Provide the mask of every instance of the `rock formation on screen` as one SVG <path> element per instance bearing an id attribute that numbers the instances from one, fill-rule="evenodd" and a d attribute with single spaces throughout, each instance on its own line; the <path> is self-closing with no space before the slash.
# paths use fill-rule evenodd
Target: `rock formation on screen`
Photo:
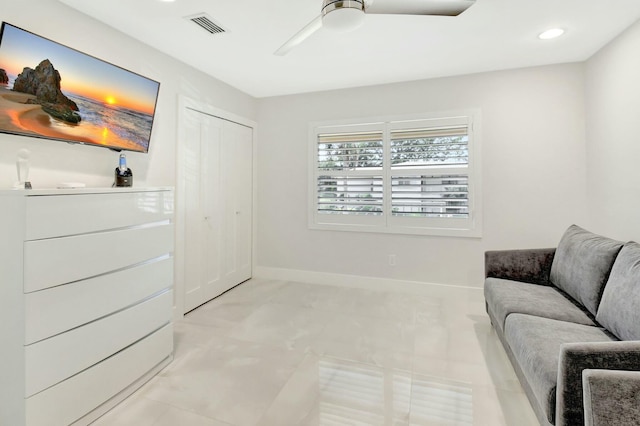
<path id="1" fill-rule="evenodd" d="M 44 111 L 48 113 L 54 117 L 70 123 L 77 123 L 81 121 L 80 115 L 76 112 L 78 108 L 77 104 L 64 95 L 61 90 L 61 77 L 59 73 L 48 59 L 44 59 L 35 69 L 25 67 L 22 73 L 18 75 L 13 87 L 14 91 L 30 94 L 36 96 L 35 100 L 29 102 L 42 105 Z"/>
<path id="2" fill-rule="evenodd" d="M 7 74 L 5 70 L 4 69 L 0 69 L 0 84 L 5 84 L 5 85 L 9 83 L 9 79 Z"/>

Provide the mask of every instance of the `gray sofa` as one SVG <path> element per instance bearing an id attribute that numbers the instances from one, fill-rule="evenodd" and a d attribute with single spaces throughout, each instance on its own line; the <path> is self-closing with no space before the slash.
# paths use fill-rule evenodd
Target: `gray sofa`
<path id="1" fill-rule="evenodd" d="M 594 426 L 615 425 L 640 425 L 640 245 L 634 242 L 624 243 L 600 236 L 573 225 L 564 234 L 556 249 L 490 251 L 485 254 L 486 279 L 484 289 L 487 312 L 539 420 L 541 425 L 575 426 L 585 424 Z"/>

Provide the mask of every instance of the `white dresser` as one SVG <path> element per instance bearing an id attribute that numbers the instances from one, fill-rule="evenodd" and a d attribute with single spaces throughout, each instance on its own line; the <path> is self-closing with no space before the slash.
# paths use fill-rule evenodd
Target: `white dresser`
<path id="1" fill-rule="evenodd" d="M 89 423 L 123 399 L 171 361 L 173 350 L 172 314 L 173 300 L 174 194 L 170 188 L 0 191 L 0 375 L 0 426 L 52 426 Z"/>

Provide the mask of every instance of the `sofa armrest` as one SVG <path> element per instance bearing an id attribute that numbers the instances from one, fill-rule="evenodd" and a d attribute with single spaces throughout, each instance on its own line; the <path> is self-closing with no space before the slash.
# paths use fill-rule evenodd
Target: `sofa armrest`
<path id="1" fill-rule="evenodd" d="M 556 426 L 564 426 L 583 425 L 584 420 L 582 380 L 582 372 L 586 369 L 596 369 L 640 371 L 640 341 L 618 341 L 614 342 L 599 342 L 569 343 L 561 345 L 558 371 L 556 401 Z"/>
<path id="2" fill-rule="evenodd" d="M 582 374 L 585 426 L 630 425 L 640 425 L 640 371 L 620 371 L 593 369 L 585 369 Z"/>
<path id="3" fill-rule="evenodd" d="M 550 273 L 551 267 L 555 253 L 556 248 L 547 248 L 545 249 L 505 250 L 497 251 L 489 251 L 485 252 L 485 277 L 498 278 L 537 284 L 550 285 Z"/>

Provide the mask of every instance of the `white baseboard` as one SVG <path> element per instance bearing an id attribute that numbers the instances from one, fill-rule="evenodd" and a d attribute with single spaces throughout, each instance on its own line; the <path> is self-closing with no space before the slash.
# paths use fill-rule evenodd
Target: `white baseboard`
<path id="1" fill-rule="evenodd" d="M 457 290 L 462 292 L 473 291 L 482 291 L 482 288 L 476 287 L 443 284 L 413 281 L 399 280 L 384 278 L 342 274 L 328 273 L 323 272 L 256 266 L 253 274 L 254 278 L 289 281 L 305 283 L 364 289 L 376 291 L 400 291 L 406 293 L 415 294 L 434 295 L 434 293 L 445 292 L 450 293 Z"/>

